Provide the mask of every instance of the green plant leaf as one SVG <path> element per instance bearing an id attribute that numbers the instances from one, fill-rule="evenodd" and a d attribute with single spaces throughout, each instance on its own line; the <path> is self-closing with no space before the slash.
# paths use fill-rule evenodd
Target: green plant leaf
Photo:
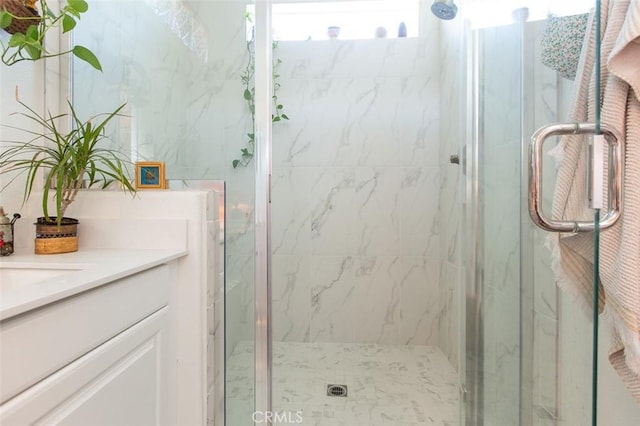
<path id="1" fill-rule="evenodd" d="M 82 0 L 67 0 L 67 4 L 72 8 L 77 11 L 81 13 L 87 12 L 88 8 L 88 5 L 86 1 Z"/>
<path id="2" fill-rule="evenodd" d="M 10 38 L 8 42 L 8 46 L 11 47 L 17 47 L 25 43 L 26 42 L 26 38 L 25 34 L 21 33 L 14 33 Z"/>
<path id="3" fill-rule="evenodd" d="M 42 49 L 38 46 L 29 44 L 25 44 L 24 47 L 31 59 L 36 60 L 40 58 L 41 57 Z"/>
<path id="4" fill-rule="evenodd" d="M 12 21 L 12 15 L 6 11 L 4 10 L 0 10 L 0 28 L 4 29 L 10 26 Z"/>
<path id="5" fill-rule="evenodd" d="M 55 202 L 55 215 L 59 218 L 63 217 L 66 208 L 74 199 L 78 189 L 78 183 L 82 177 L 87 176 L 92 180 L 97 178 L 105 187 L 106 181 L 118 180 L 130 193 L 135 193 L 117 152 L 94 146 L 103 137 L 105 124 L 114 118 L 125 105 L 121 106 L 112 113 L 100 114 L 84 122 L 80 120 L 70 103 L 73 128 L 69 131 L 64 131 L 58 128 L 55 119 L 69 120 L 69 114 L 53 115 L 49 113 L 42 115 L 18 100 L 27 111 L 18 114 L 39 124 L 39 130 L 22 129 L 31 139 L 25 142 L 16 142 L 14 146 L 0 151 L 0 173 L 15 170 L 26 176 L 23 198 L 27 200 L 32 192 L 36 179 L 44 172 L 45 181 L 42 202 L 44 216 L 49 217 L 48 203 L 52 197 Z"/>
<path id="6" fill-rule="evenodd" d="M 26 35 L 27 40 L 31 42 L 38 41 L 39 39 L 39 31 L 37 26 L 35 25 L 30 25 L 27 30 Z"/>
<path id="7" fill-rule="evenodd" d="M 78 19 L 81 19 L 81 13 L 74 9 L 68 6 L 66 6 L 62 11 L 62 15 L 74 15 L 72 16 Z"/>
<path id="8" fill-rule="evenodd" d="M 69 15 L 65 15 L 62 20 L 63 32 L 63 33 L 67 33 L 67 32 L 72 30 L 76 25 L 76 20 L 72 17 Z"/>
<path id="9" fill-rule="evenodd" d="M 97 70 L 102 71 L 102 68 L 100 63 L 96 56 L 88 49 L 80 45 L 76 45 L 73 49 L 73 54 L 80 59 L 86 62 Z"/>
<path id="10" fill-rule="evenodd" d="M 232 164 L 233 168 L 237 168 L 240 162 L 240 160 L 236 160 L 238 159 L 234 160 L 233 160 Z"/>
<path id="11" fill-rule="evenodd" d="M 273 122 L 277 122 L 281 121 L 281 117 L 279 116 L 272 116 L 272 120 Z"/>
<path id="12" fill-rule="evenodd" d="M 285 114 L 281 114 L 280 117 L 286 120 L 289 120 L 289 117 Z"/>
<path id="13" fill-rule="evenodd" d="M 252 94 L 250 90 L 249 89 L 245 89 L 244 94 L 244 99 L 247 100 L 251 100 L 252 98 Z"/>

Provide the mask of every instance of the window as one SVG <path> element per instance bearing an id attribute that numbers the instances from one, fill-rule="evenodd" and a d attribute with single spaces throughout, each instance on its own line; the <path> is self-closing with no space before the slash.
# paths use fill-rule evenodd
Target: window
<path id="1" fill-rule="evenodd" d="M 405 37 L 417 37 L 419 30 L 419 5 L 418 0 L 358 0 L 347 1 L 292 3 L 277 3 L 272 5 L 272 14 L 273 36 L 274 40 L 329 40 L 333 38 L 342 39 L 370 39 L 378 37 L 398 38 L 402 23 L 406 30 Z M 248 13 L 253 16 L 255 8 L 251 5 L 246 8 Z M 248 21 L 248 25 L 252 27 L 253 23 Z M 250 27 L 247 34 L 251 34 Z"/>

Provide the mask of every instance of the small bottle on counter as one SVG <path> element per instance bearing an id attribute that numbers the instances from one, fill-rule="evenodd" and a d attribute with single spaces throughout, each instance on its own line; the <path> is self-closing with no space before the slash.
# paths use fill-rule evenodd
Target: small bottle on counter
<path id="1" fill-rule="evenodd" d="M 9 218 L 4 211 L 3 207 L 0 207 L 0 255 L 5 256 L 9 255 L 13 253 L 13 226 L 12 222 Z"/>
<path id="2" fill-rule="evenodd" d="M 407 28 L 405 23 L 404 22 L 400 22 L 398 29 L 398 38 L 406 38 L 407 36 Z"/>

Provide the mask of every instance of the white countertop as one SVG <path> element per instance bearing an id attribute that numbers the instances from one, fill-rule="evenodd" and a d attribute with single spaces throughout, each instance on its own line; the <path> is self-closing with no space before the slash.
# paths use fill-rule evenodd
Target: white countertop
<path id="1" fill-rule="evenodd" d="M 70 296 L 92 289 L 113 281 L 173 260 L 185 256 L 187 251 L 181 248 L 177 249 L 150 250 L 146 249 L 135 250 L 127 249 L 84 249 L 78 252 L 52 255 L 42 255 L 14 253 L 12 256 L 0 257 L 0 269 L 16 269 L 51 270 L 65 271 L 61 275 L 22 284 L 18 283 L 0 282 L 0 321 Z"/>

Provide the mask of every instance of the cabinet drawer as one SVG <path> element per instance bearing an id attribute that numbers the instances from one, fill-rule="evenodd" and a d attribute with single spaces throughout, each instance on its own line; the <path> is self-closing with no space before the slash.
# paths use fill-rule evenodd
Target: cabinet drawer
<path id="1" fill-rule="evenodd" d="M 4 402 L 103 343 L 124 330 L 168 304 L 170 292 L 170 283 L 175 281 L 175 264 L 159 266 L 119 280 L 4 321 L 0 323 L 0 393 L 0 404 Z"/>

